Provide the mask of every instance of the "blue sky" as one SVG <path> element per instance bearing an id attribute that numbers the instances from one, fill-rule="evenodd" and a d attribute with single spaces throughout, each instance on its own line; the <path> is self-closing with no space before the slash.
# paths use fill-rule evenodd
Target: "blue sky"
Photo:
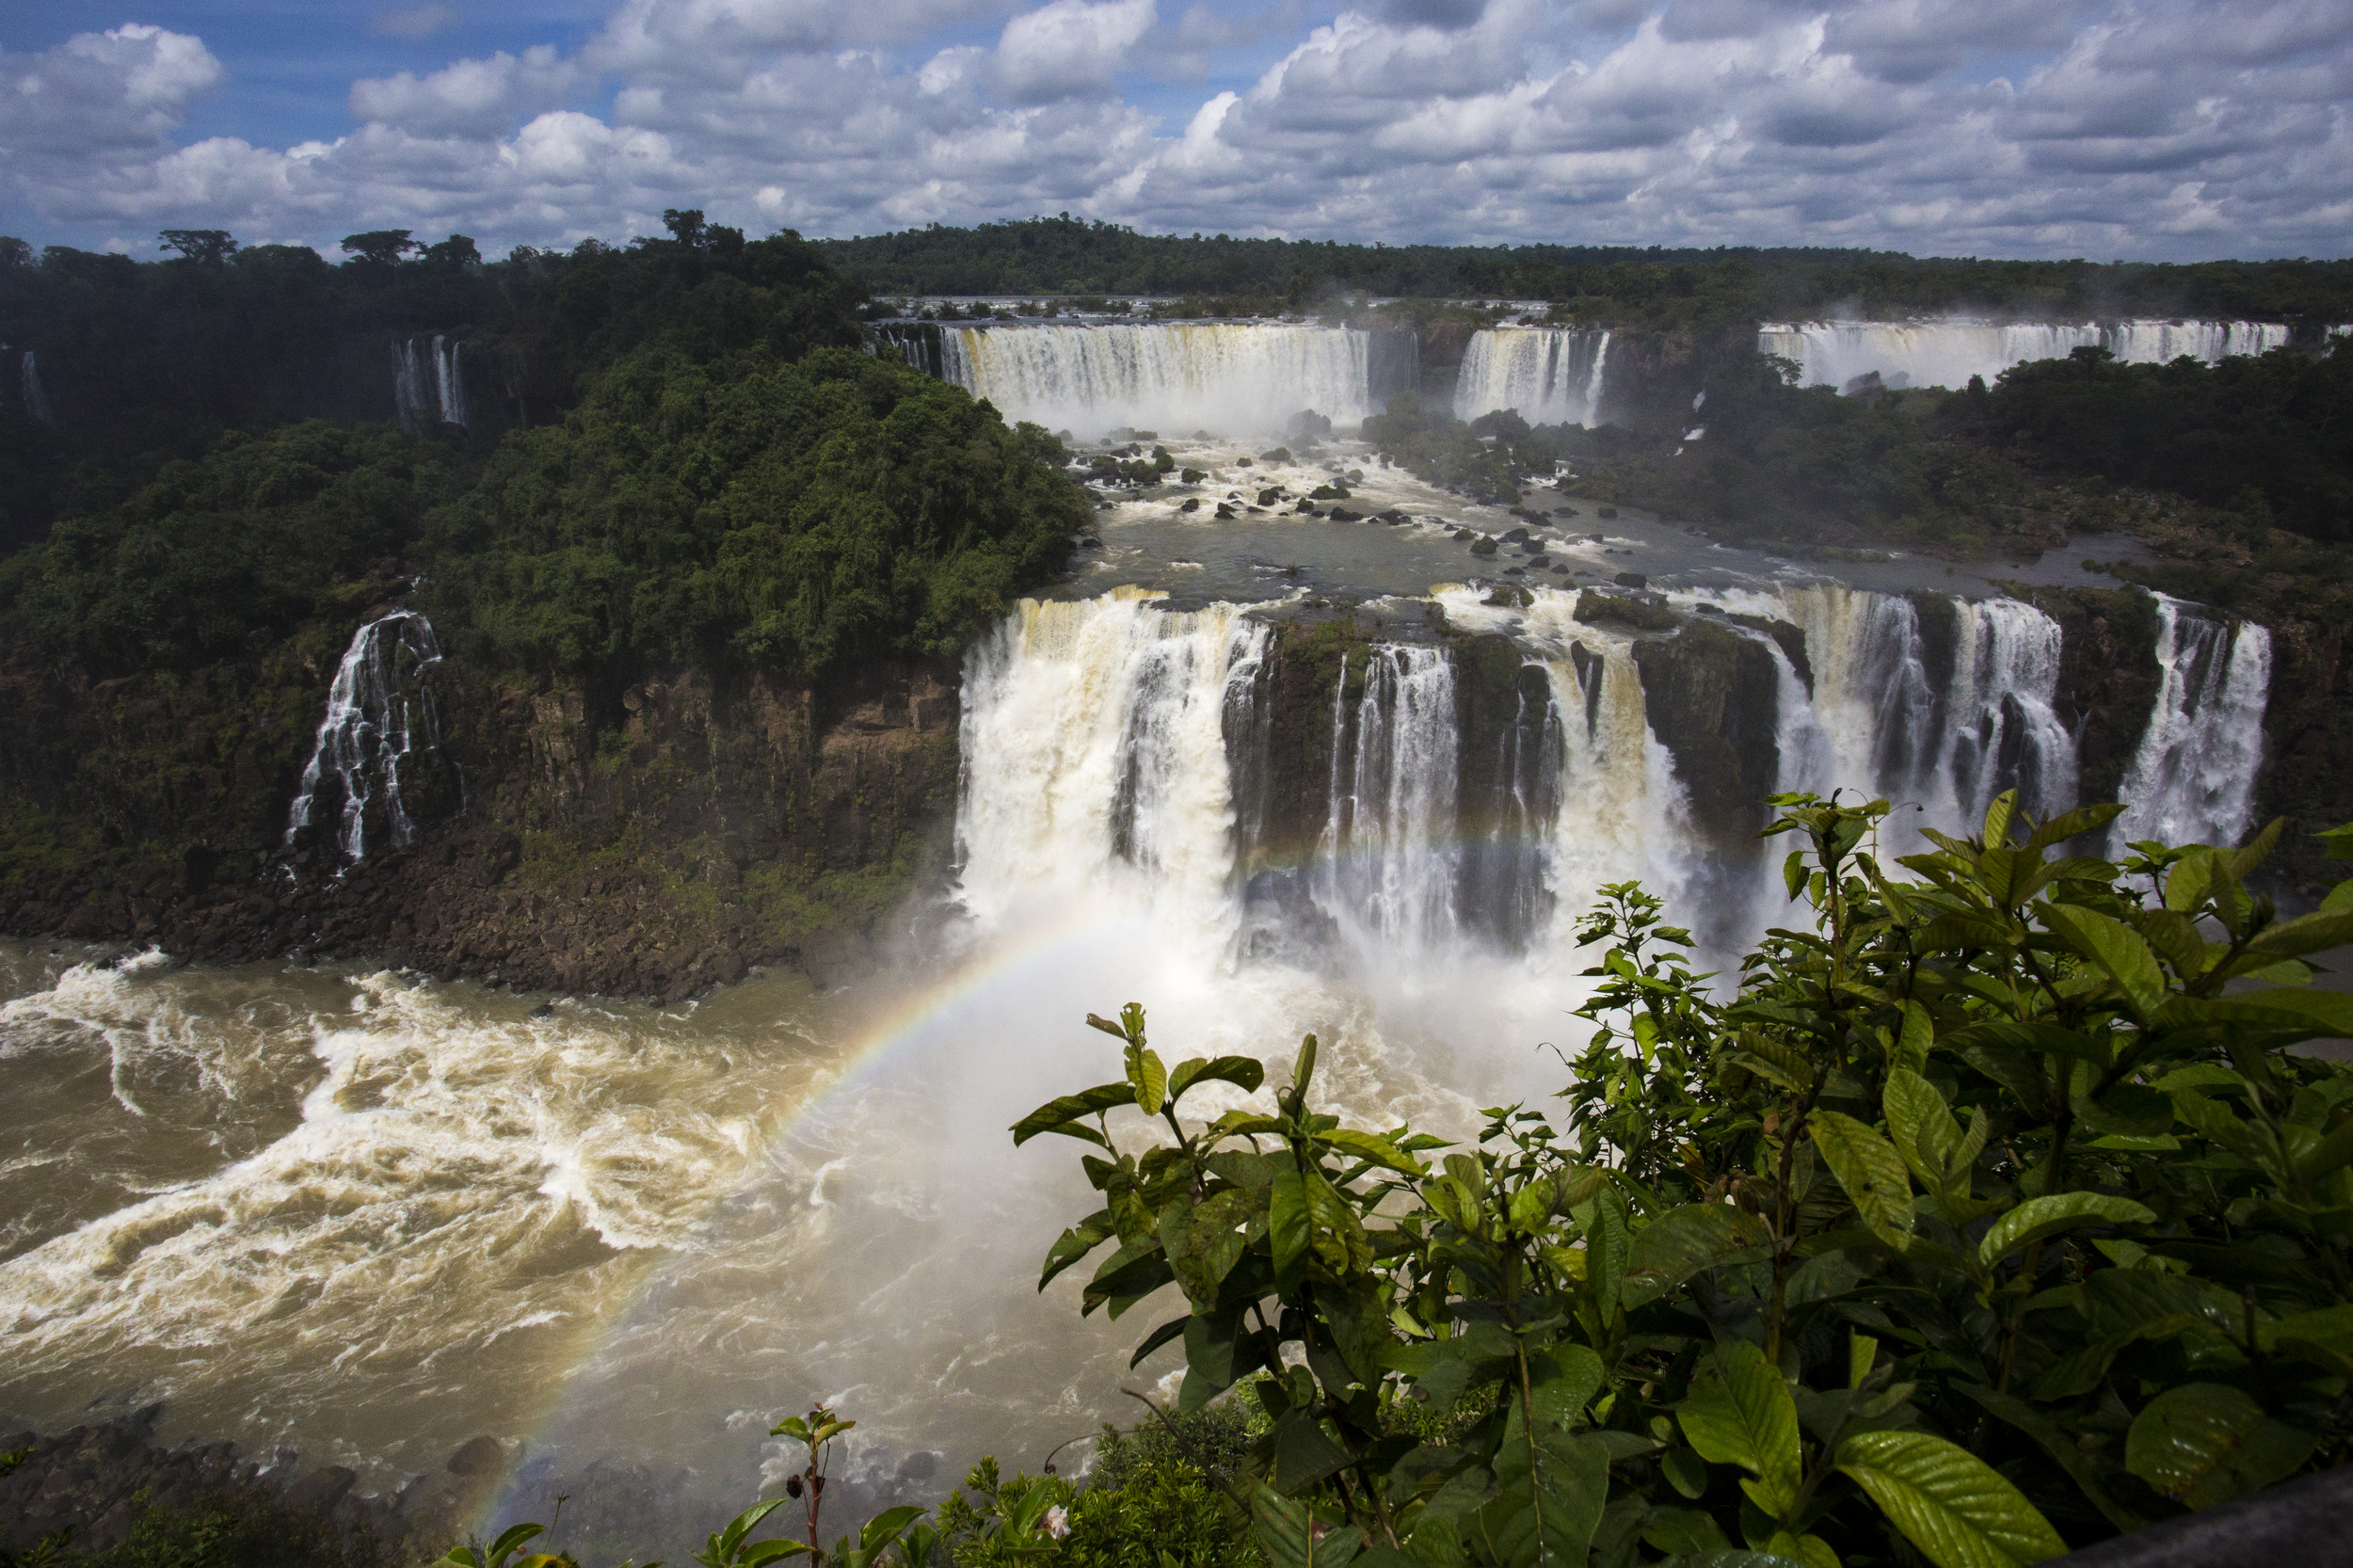
<path id="1" fill-rule="evenodd" d="M 2139 0 L 536 0 L 534 4 L 64 1 L 0 14 L 0 232 L 152 256 L 159 227 L 228 227 L 241 238 L 322 245 L 360 228 L 472 233 L 488 252 L 649 232 L 664 206 L 697 206 L 750 231 L 840 234 L 1063 210 L 1140 228 L 1405 241 L 1866 245 L 1923 253 L 2187 259 L 2353 251 L 2353 7 L 2341 0 L 2255 0 L 2227 7 Z"/>

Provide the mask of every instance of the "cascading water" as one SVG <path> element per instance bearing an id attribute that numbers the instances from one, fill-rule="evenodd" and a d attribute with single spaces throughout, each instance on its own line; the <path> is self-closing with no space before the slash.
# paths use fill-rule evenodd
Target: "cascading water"
<path id="1" fill-rule="evenodd" d="M 1269 632 L 1230 603 L 1189 613 L 1163 611 L 1144 595 L 1128 592 L 1076 604 L 1029 601 L 974 651 L 968 664 L 962 734 L 965 780 L 958 829 L 960 903 L 983 921 L 1000 922 L 1018 905 L 1112 886 L 1155 904 L 1191 936 L 1213 948 L 1228 939 L 1235 916 L 1228 894 L 1235 817 L 1225 734 L 1229 685 L 1247 680 Z"/>
<path id="2" fill-rule="evenodd" d="M 397 419 L 404 431 L 416 436 L 443 424 L 468 427 L 469 422 L 462 375 L 461 345 L 437 334 L 420 353 L 420 339 L 408 339 L 393 345 L 394 400 Z"/>
<path id="3" fill-rule="evenodd" d="M 54 420 L 38 370 L 35 352 L 29 349 L 23 352 L 20 366 L 20 394 L 24 411 L 40 423 L 54 424 Z"/>
<path id="4" fill-rule="evenodd" d="M 1301 410 L 1313 409 L 1343 424 L 1358 422 L 1375 409 L 1372 395 L 1372 333 L 1349 328 L 1281 324 L 1227 324 L 952 327 L 940 329 L 942 376 L 996 406 L 1006 418 L 1090 432 L 1121 426 L 1180 430 L 1203 427 L 1232 433 L 1275 431 Z"/>
<path id="5" fill-rule="evenodd" d="M 1386 643 L 1369 651 L 1357 702 L 1346 703 L 1347 671 L 1336 688 L 1327 817 L 1313 892 L 1318 904 L 1343 926 L 1410 950 L 1426 951 L 1449 944 L 1456 934 L 1458 736 L 1454 672 L 1443 649 Z"/>
<path id="6" fill-rule="evenodd" d="M 2270 632 L 2251 621 L 2232 622 L 2160 594 L 2157 656 L 2162 677 L 2151 717 L 2119 791 L 2129 808 L 2113 828 L 2115 846 L 2153 839 L 2171 843 L 2237 844 L 2250 825 L 2271 671 Z"/>
<path id="7" fill-rule="evenodd" d="M 1610 336 L 1609 331 L 1546 328 L 1505 328 L 1474 332 L 1458 373 L 1454 412 L 1465 421 L 1500 409 L 1513 409 L 1531 424 L 1576 424 L 1591 426 L 1600 424 Z"/>
<path id="8" fill-rule="evenodd" d="M 1793 359 L 1802 367 L 1801 384 L 1843 385 L 1875 372 L 1889 385 L 1963 387 L 1974 375 L 1990 383 L 2004 370 L 2027 360 L 2065 358 L 2075 347 L 2103 346 L 2126 363 L 2159 363 L 2186 354 L 2211 363 L 2232 355 L 2259 354 L 2288 344 L 2291 329 L 2283 324 L 2251 322 L 2132 320 L 2105 323 L 1998 323 L 1956 318 L 1923 322 L 1820 321 L 1760 326 L 1758 350 Z"/>
<path id="9" fill-rule="evenodd" d="M 1937 695 L 1929 677 L 1917 608 L 1904 597 L 1857 591 L 1834 584 L 1816 584 L 1784 591 L 1790 616 L 1802 630 L 1815 678 L 1812 704 L 1826 741 L 1827 774 L 1801 788 L 1864 788 L 1890 797 L 1917 799 L 1929 786 L 1936 751 Z"/>
<path id="10" fill-rule="evenodd" d="M 440 739 L 433 694 L 424 677 L 442 658 L 430 623 L 422 614 L 402 610 L 359 629 L 331 683 L 327 711 L 291 809 L 284 843 L 291 851 L 312 822 L 325 790 L 330 808 L 338 810 L 333 841 L 342 858 L 355 863 L 366 856 L 372 824 L 394 849 L 415 841 L 416 827 L 404 796 L 404 772 L 440 752 Z"/>
<path id="11" fill-rule="evenodd" d="M 1967 827 L 1977 824 L 1997 794 L 2015 789 L 2021 807 L 2038 820 L 2046 820 L 2076 805 L 2077 772 L 2076 741 L 2052 707 L 2061 668 L 2062 633 L 2058 624 L 2030 605 L 2010 599 L 1995 599 L 1960 607 L 1955 665 L 1946 706 L 1944 772 L 1952 792 L 1953 819 Z"/>

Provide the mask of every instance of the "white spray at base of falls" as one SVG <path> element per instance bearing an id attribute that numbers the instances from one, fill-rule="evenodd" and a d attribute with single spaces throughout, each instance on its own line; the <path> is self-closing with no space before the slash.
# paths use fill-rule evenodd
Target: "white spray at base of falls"
<path id="1" fill-rule="evenodd" d="M 2270 635 L 2261 625 L 2209 616 L 2195 607 L 2159 594 L 2157 651 L 2161 681 L 2146 729 L 2119 790 L 2129 808 L 2113 828 L 2115 846 L 2153 839 L 2171 844 L 2200 842 L 2235 846 L 2249 828 L 2271 672 Z"/>
<path id="2" fill-rule="evenodd" d="M 328 707 L 290 812 L 284 842 L 290 849 L 312 821 L 321 785 L 331 782 L 341 790 L 342 803 L 335 840 L 343 856 L 356 862 L 366 856 L 369 808 L 381 798 L 384 825 L 392 848 L 413 843 L 417 831 L 402 798 L 401 766 L 410 756 L 438 749 L 440 738 L 432 693 L 419 679 L 442 658 L 430 623 L 421 613 L 401 611 L 361 627 L 354 637 L 330 686 Z"/>
<path id="3" fill-rule="evenodd" d="M 392 347 L 395 413 L 402 429 L 411 435 L 423 434 L 444 423 L 467 428 L 469 420 L 462 376 L 461 344 L 436 334 L 421 355 L 419 338 L 396 343 Z"/>
<path id="4" fill-rule="evenodd" d="M 941 335 L 943 377 L 991 403 L 1010 421 L 1026 420 L 1086 435 L 1120 426 L 1189 431 L 1199 426 L 1231 433 L 1278 431 L 1294 414 L 1311 408 L 1341 424 L 1358 423 L 1370 411 L 1371 333 L 1349 328 L 1302 325 L 1224 323 L 1086 326 L 1062 325 L 943 328 Z"/>
<path id="5" fill-rule="evenodd" d="M 2185 354 L 2211 363 L 2228 356 L 2264 353 L 2288 343 L 2291 329 L 2282 323 L 2140 320 L 2061 323 L 1997 323 L 1957 317 L 1934 321 L 1821 321 L 1761 325 L 1758 335 L 1758 351 L 1793 359 L 1801 368 L 1801 384 L 1845 386 L 1856 377 L 1877 372 L 1887 385 L 1964 387 L 1973 375 L 1990 383 L 2003 371 L 2024 361 L 2064 358 L 2076 347 L 2105 347 L 2124 363 L 2164 363 Z"/>
<path id="6" fill-rule="evenodd" d="M 1549 328 L 1505 328 L 1480 330 L 1471 337 L 1459 371 L 1454 400 L 1456 416 L 1466 421 L 1496 410 L 1513 409 L 1530 424 L 1575 424 L 1592 426 L 1600 424 L 1610 336 L 1609 331 Z"/>

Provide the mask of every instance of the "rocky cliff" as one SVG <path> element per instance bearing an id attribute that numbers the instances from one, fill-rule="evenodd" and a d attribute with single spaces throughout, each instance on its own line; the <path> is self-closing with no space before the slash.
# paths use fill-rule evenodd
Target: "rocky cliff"
<path id="1" fill-rule="evenodd" d="M 951 670 L 888 664 L 819 684 L 667 669 L 608 684 L 483 675 L 452 659 L 424 676 L 440 725 L 438 766 L 407 777 L 416 841 L 345 863 L 328 834 L 286 835 L 290 812 L 349 626 L 323 623 L 247 660 L 198 672 L 104 681 L 20 649 L 0 670 L 0 930 L 155 943 L 177 955 L 233 960 L 279 953 L 374 954 L 441 974 L 466 973 L 526 986 L 677 998 L 740 976 L 749 965 L 796 960 L 824 979 L 868 963 L 878 926 L 921 870 L 943 856 L 956 780 L 956 704 Z"/>

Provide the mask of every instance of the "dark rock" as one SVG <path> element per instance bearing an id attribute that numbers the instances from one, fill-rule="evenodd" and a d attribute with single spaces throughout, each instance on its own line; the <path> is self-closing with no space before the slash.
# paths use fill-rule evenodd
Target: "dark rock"
<path id="1" fill-rule="evenodd" d="M 1524 527 L 1514 527 L 1500 536 L 1501 542 L 1512 544 L 1525 544 L 1529 538 L 1529 531 Z"/>
<path id="2" fill-rule="evenodd" d="M 1619 515 L 1617 509 L 1612 506 L 1602 506 L 1597 508 L 1596 515 L 1600 518 L 1606 520 L 1615 520 Z"/>
<path id="3" fill-rule="evenodd" d="M 1639 632 L 1672 630 L 1679 624 L 1679 617 L 1665 605 L 1649 600 L 1626 597 L 1588 589 L 1579 595 L 1574 618 L 1589 624 L 1615 624 Z"/>
<path id="4" fill-rule="evenodd" d="M 1726 859 L 1746 862 L 1755 858 L 1755 836 L 1769 819 L 1763 800 L 1775 787 L 1779 760 L 1776 731 L 1777 677 L 1769 652 L 1759 644 L 1710 620 L 1687 621 L 1675 637 L 1637 642 L 1633 654 L 1642 673 L 1646 712 L 1652 730 L 1669 749 L 1690 805 L 1693 822 Z"/>
<path id="5" fill-rule="evenodd" d="M 450 1474 L 464 1477 L 477 1477 L 494 1473 L 505 1464 L 506 1457 L 504 1446 L 494 1437 L 485 1434 L 471 1439 L 455 1451 L 446 1465 Z"/>
<path id="6" fill-rule="evenodd" d="M 1214 515 L 1219 520 L 1234 520 L 1238 515 L 1231 505 L 1221 502 L 1216 507 Z"/>
<path id="7" fill-rule="evenodd" d="M 1789 621 L 1738 613 L 1726 617 L 1733 623 L 1764 633 L 1772 638 L 1782 650 L 1810 696 L 1814 688 L 1814 674 L 1805 645 L 1803 630 Z"/>
<path id="8" fill-rule="evenodd" d="M 1481 601 L 1485 605 L 1497 607 L 1526 608 L 1534 603 L 1534 597 L 1525 586 L 1510 584 L 1502 584 L 1495 586 Z"/>
<path id="9" fill-rule="evenodd" d="M 1198 497 L 1186 499 L 1177 509 L 1183 513 L 1193 513 L 1198 511 L 1200 504 L 1200 501 Z"/>
<path id="10" fill-rule="evenodd" d="M 1618 585 L 1640 590 L 1645 589 L 1648 584 L 1644 574 L 1630 572 L 1616 573 L 1613 580 Z"/>
<path id="11" fill-rule="evenodd" d="M 1493 537 L 1481 537 L 1474 540 L 1469 548 L 1472 555 L 1480 557 L 1492 557 L 1497 553 L 1497 543 Z"/>

